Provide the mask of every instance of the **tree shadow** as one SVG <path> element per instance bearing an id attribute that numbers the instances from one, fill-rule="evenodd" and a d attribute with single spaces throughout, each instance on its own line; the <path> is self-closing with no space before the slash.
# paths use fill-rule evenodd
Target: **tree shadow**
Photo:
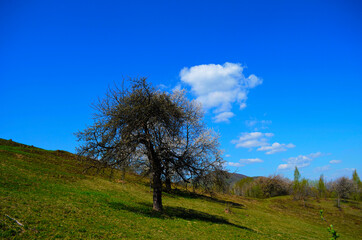
<path id="1" fill-rule="evenodd" d="M 233 223 L 231 223 L 224 218 L 223 217 L 191 209 L 181 207 L 165 206 L 163 213 L 157 212 L 152 210 L 152 204 L 147 203 L 143 202 L 139 202 L 132 205 L 125 204 L 121 202 L 108 202 L 108 206 L 116 210 L 123 210 L 131 212 L 142 215 L 148 217 L 164 219 L 172 219 L 179 218 L 191 221 L 193 220 L 197 220 L 211 223 L 220 224 L 224 224 L 242 229 L 253 232 L 257 232 L 256 231 L 247 227 L 238 225 Z"/>
<path id="2" fill-rule="evenodd" d="M 173 189 L 172 192 L 172 194 L 168 194 L 168 196 L 174 195 L 185 198 L 190 199 L 200 199 L 212 202 L 223 204 L 227 204 L 231 205 L 231 207 L 240 209 L 244 209 L 245 207 L 245 206 L 239 203 L 236 203 L 231 201 L 227 201 L 219 199 L 204 195 L 192 192 L 185 191 L 177 189 Z"/>

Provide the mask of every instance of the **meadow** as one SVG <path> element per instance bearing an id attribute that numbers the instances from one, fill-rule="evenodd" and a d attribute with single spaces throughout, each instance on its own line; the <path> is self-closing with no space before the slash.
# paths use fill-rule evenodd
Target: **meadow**
<path id="1" fill-rule="evenodd" d="M 179 186 L 171 193 L 163 193 L 164 212 L 160 213 L 152 211 L 152 196 L 148 179 L 131 173 L 127 174 L 125 180 L 120 180 L 121 173 L 116 172 L 111 180 L 106 172 L 97 174 L 94 170 L 83 174 L 85 166 L 75 155 L 64 151 L 50 151 L 17 143 L 12 141 L 0 139 L 0 238 L 9 239 L 154 239 L 326 239 L 330 237 L 326 227 L 331 223 L 341 236 L 340 239 L 362 239 L 362 219 L 361 202 L 345 201 L 339 210 L 335 205 L 335 199 L 308 199 L 306 203 L 293 200 L 291 196 L 275 197 L 267 199 L 254 199 L 225 194 L 216 194 L 211 196 L 201 191 L 195 193 L 189 192 Z M 319 212 L 322 208 L 327 222 L 321 220 Z M 226 206 L 231 206 L 231 212 L 225 211 Z"/>

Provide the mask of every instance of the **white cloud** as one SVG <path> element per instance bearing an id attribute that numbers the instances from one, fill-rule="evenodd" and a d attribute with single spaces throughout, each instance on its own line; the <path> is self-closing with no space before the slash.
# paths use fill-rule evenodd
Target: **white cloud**
<path id="1" fill-rule="evenodd" d="M 229 119 L 235 115 L 234 113 L 230 112 L 223 112 L 219 114 L 213 118 L 215 122 L 229 122 Z"/>
<path id="2" fill-rule="evenodd" d="M 278 167 L 279 170 L 287 169 L 289 167 L 288 164 L 280 164 Z"/>
<path id="3" fill-rule="evenodd" d="M 230 156 L 232 155 L 229 154 L 225 155 L 225 157 L 232 157 Z"/>
<path id="4" fill-rule="evenodd" d="M 182 89 L 181 84 L 177 84 L 172 90 L 173 92 L 178 91 L 180 91 Z"/>
<path id="5" fill-rule="evenodd" d="M 245 133 L 242 133 L 238 140 L 232 140 L 232 143 L 236 145 L 237 148 L 241 147 L 245 148 L 249 148 L 265 146 L 268 145 L 268 138 L 273 136 L 273 134 L 271 133 L 251 132 L 249 133 L 243 132 Z"/>
<path id="6" fill-rule="evenodd" d="M 246 79 L 249 80 L 245 83 L 247 83 L 249 88 L 253 88 L 261 84 L 262 82 L 262 80 L 253 74 L 252 74 Z"/>
<path id="7" fill-rule="evenodd" d="M 341 160 L 332 160 L 328 162 L 331 164 L 338 164 L 342 162 Z"/>
<path id="8" fill-rule="evenodd" d="M 291 143 L 287 144 L 281 144 L 277 142 L 276 142 L 271 145 L 270 146 L 269 139 L 275 135 L 273 133 L 251 132 L 249 133 L 245 132 L 241 134 L 241 136 L 236 140 L 232 140 L 231 143 L 235 144 L 237 148 L 244 147 L 242 148 L 247 148 L 251 149 L 255 147 L 258 147 L 257 151 L 266 151 L 266 154 L 272 154 L 285 151 L 289 148 L 293 148 L 296 146 L 295 145 Z"/>
<path id="9" fill-rule="evenodd" d="M 246 126 L 251 127 L 255 126 L 258 122 L 257 120 L 246 120 L 245 122 Z"/>
<path id="10" fill-rule="evenodd" d="M 166 89 L 169 87 L 163 84 L 159 84 L 158 87 L 160 89 Z"/>
<path id="11" fill-rule="evenodd" d="M 251 163 L 257 163 L 262 162 L 264 161 L 258 158 L 250 158 L 248 159 L 240 159 L 239 162 L 242 163 L 250 164 Z"/>
<path id="12" fill-rule="evenodd" d="M 257 151 L 266 151 L 266 154 L 272 154 L 280 152 L 287 151 L 287 148 L 294 148 L 295 146 L 295 145 L 291 143 L 287 144 L 281 144 L 277 142 L 276 142 L 269 146 L 263 146 L 257 149 Z"/>
<path id="13" fill-rule="evenodd" d="M 228 165 L 230 166 L 237 167 L 241 167 L 246 165 L 244 164 L 260 163 L 264 161 L 258 158 L 250 158 L 248 159 L 240 159 L 239 162 L 235 163 L 236 162 L 228 162 Z"/>
<path id="14" fill-rule="evenodd" d="M 236 167 L 240 167 L 245 166 L 239 163 L 229 162 L 228 161 L 228 165 L 231 166 Z"/>
<path id="15" fill-rule="evenodd" d="M 218 115 L 213 120 L 220 122 L 226 122 L 235 115 L 231 112 L 232 104 L 237 103 L 240 109 L 246 108 L 247 94 L 251 88 L 253 88 L 262 83 L 262 79 L 252 74 L 246 78 L 243 73 L 243 68 L 239 63 L 230 63 L 226 62 L 224 65 L 216 64 L 199 65 L 188 68 L 184 67 L 180 72 L 181 81 L 191 86 L 191 91 L 197 96 L 197 100 L 200 101 L 205 109 L 213 109 L 213 112 Z"/>
<path id="16" fill-rule="evenodd" d="M 309 166 L 313 159 L 319 157 L 323 155 L 321 152 L 315 152 L 317 153 L 312 153 L 308 155 L 300 155 L 296 157 L 291 157 L 285 160 L 286 164 L 281 164 L 278 166 L 278 170 L 291 170 L 295 168 L 296 167 L 301 168 Z"/>

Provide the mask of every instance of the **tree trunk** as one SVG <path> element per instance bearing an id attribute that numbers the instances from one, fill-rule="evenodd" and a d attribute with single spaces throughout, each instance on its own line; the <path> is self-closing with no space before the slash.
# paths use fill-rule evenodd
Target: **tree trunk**
<path id="1" fill-rule="evenodd" d="M 122 167 L 122 173 L 121 177 L 123 181 L 125 180 L 126 170 L 126 169 L 123 165 Z"/>
<path id="2" fill-rule="evenodd" d="M 155 152 L 153 144 L 149 141 L 148 142 L 146 146 L 148 149 L 148 157 L 150 161 L 153 180 L 152 179 L 153 195 L 153 210 L 160 212 L 164 211 L 163 210 L 162 201 L 162 182 L 161 177 L 162 171 L 161 160 L 160 160 Z M 145 127 L 145 131 L 148 132 L 147 127 Z"/>
<path id="3" fill-rule="evenodd" d="M 161 175 L 162 171 L 161 166 L 161 160 L 160 162 L 157 158 L 155 159 L 154 157 L 153 162 L 153 210 L 161 212 L 163 211 L 162 200 L 162 184 Z"/>
<path id="4" fill-rule="evenodd" d="M 337 203 L 337 207 L 340 208 L 340 197 L 338 195 Z"/>

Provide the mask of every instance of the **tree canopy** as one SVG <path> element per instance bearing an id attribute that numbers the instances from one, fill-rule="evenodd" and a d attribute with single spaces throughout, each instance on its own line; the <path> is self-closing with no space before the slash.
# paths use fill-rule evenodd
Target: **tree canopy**
<path id="1" fill-rule="evenodd" d="M 218 136 L 214 131 L 207 129 L 203 121 L 203 113 L 201 107 L 197 102 L 188 100 L 182 90 L 171 93 L 164 92 L 156 89 L 144 78 L 130 80 L 130 87 L 125 89 L 116 87 L 109 90 L 105 97 L 95 104 L 96 112 L 93 125 L 76 134 L 81 144 L 77 150 L 78 154 L 97 161 L 108 167 L 133 166 L 137 168 L 147 167 L 152 176 L 153 198 L 153 210 L 162 211 L 162 179 L 169 180 L 171 175 L 175 175 L 185 181 L 207 176 L 212 172 L 222 170 L 222 160 L 219 148 Z"/>

